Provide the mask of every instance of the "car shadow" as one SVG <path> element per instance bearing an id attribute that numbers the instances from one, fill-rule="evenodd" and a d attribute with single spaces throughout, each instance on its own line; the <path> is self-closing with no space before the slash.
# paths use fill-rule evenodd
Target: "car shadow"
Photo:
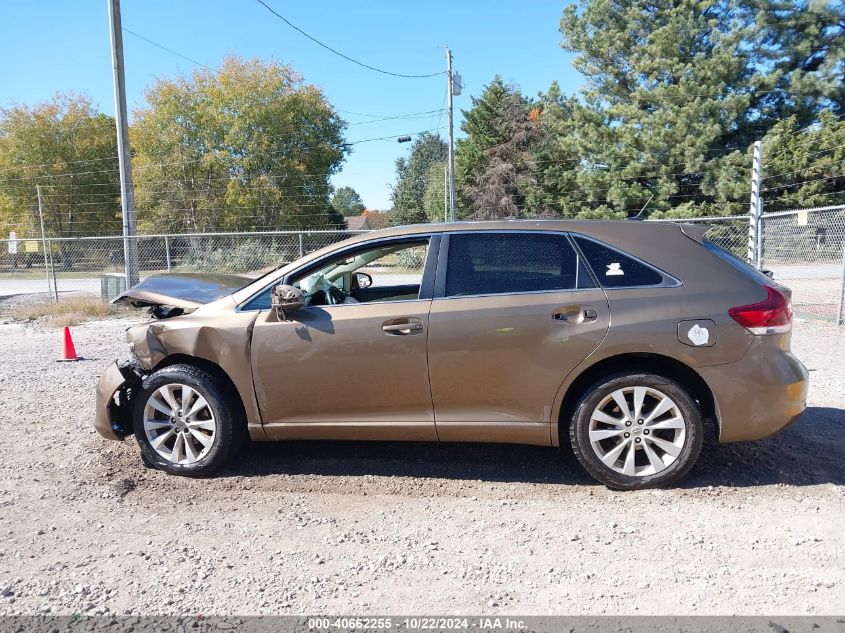
<path id="1" fill-rule="evenodd" d="M 256 476 L 279 474 L 295 475 L 404 477 L 575 485 L 595 485 L 595 481 L 584 472 L 568 445 L 561 450 L 522 445 L 490 444 L 323 441 L 292 441 L 286 442 L 250 444 L 240 459 L 218 474 L 223 477 Z M 690 488 L 705 486 L 745 487 L 780 483 L 801 486 L 830 483 L 845 486 L 845 409 L 810 407 L 799 421 L 778 436 L 761 441 L 718 445 L 712 437 L 706 442 L 698 463 L 677 487 Z"/>
<path id="2" fill-rule="evenodd" d="M 719 445 L 714 443 L 706 443 L 700 459 L 687 478 L 680 482 L 680 487 L 721 486 L 747 486 L 781 484 L 800 486 L 826 484 L 845 485 L 845 409 L 825 407 L 809 407 L 796 423 L 778 435 L 764 440 Z"/>
<path id="3" fill-rule="evenodd" d="M 499 482 L 552 483 L 561 484 L 585 484 L 596 483 L 583 471 L 570 450 L 562 451 L 537 446 L 473 443 L 365 442 L 346 441 L 290 441 L 270 443 L 254 443 L 248 446 L 240 460 L 220 472 L 217 476 L 255 476 L 279 474 L 297 475 L 402 477 Z"/>

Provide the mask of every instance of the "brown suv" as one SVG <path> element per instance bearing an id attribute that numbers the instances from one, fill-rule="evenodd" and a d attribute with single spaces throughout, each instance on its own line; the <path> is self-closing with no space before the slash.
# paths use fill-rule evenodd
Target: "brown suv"
<path id="1" fill-rule="evenodd" d="M 148 278 L 117 300 L 151 308 L 155 320 L 128 330 L 131 360 L 109 366 L 98 383 L 96 429 L 111 440 L 134 433 L 146 462 L 174 474 L 204 475 L 221 466 L 239 440 L 329 439 L 510 442 L 557 446 L 568 440 L 587 472 L 611 488 L 630 489 L 669 484 L 688 472 L 700 453 L 705 421 L 715 423 L 721 442 L 759 439 L 787 427 L 805 408 L 808 372 L 790 352 L 791 311 L 788 290 L 702 237 L 707 227 L 639 222 L 511 221 L 401 227 L 361 235 L 310 254 L 256 280 L 229 276 L 161 275 Z"/>

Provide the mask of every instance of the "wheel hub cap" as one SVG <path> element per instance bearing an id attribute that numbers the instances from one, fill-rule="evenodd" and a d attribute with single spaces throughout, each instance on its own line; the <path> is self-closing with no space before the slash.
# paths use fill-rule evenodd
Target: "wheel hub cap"
<path id="1" fill-rule="evenodd" d="M 158 455 L 175 464 L 192 464 L 203 458 L 212 447 L 216 434 L 216 421 L 210 406 L 204 397 L 192 387 L 182 384 L 168 384 L 159 388 L 148 397 L 143 414 L 143 426 L 146 438 Z"/>
<path id="2" fill-rule="evenodd" d="M 659 390 L 643 386 L 632 386 L 618 389 L 608 395 L 596 406 L 591 415 L 589 427 L 590 446 L 604 465 L 616 472 L 628 476 L 639 477 L 657 474 L 669 467 L 675 462 L 685 445 L 687 424 L 677 404 L 668 396 Z"/>

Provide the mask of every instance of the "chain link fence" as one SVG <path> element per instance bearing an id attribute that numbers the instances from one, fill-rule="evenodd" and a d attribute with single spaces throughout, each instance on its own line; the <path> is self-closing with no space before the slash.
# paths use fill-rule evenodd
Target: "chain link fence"
<path id="1" fill-rule="evenodd" d="M 741 259 L 745 260 L 747 255 L 749 235 L 749 215 L 740 215 L 738 216 L 683 218 L 675 219 L 653 220 L 657 222 L 669 222 L 706 225 L 710 227 L 705 235 L 706 239 L 718 245 Z"/>
<path id="2" fill-rule="evenodd" d="M 792 289 L 796 317 L 842 323 L 845 288 L 845 207 L 840 206 L 764 214 L 760 221 L 759 258 L 761 268 L 771 270 L 776 280 Z M 49 292 L 55 300 L 81 293 L 111 298 L 122 290 L 124 265 L 123 237 L 100 237 L 0 240 L 0 296 Z M 147 235 L 137 237 L 141 278 L 164 272 L 184 272 L 225 273 L 256 277 L 269 269 L 364 231 L 279 231 L 281 232 Z M 664 221 L 706 224 L 710 227 L 705 237 L 742 259 L 746 258 L 749 245 L 749 215 L 741 216 L 673 219 Z"/>
<path id="3" fill-rule="evenodd" d="M 81 293 L 99 295 L 107 299 L 118 295 L 124 285 L 124 241 L 122 236 L 94 237 L 0 240 L 0 296 L 48 292 L 57 301 L 66 296 Z M 304 255 L 362 232 L 358 231 L 286 231 L 282 232 L 145 235 L 137 237 L 141 279 L 153 274 L 172 272 L 191 273 L 222 273 L 256 277 L 270 269 L 292 261 Z"/>
<path id="4" fill-rule="evenodd" d="M 831 321 L 843 325 L 843 297 L 845 293 L 845 205 L 805 210 L 796 210 L 765 214 L 761 219 L 761 268 L 771 270 L 776 280 L 793 290 L 793 311 L 800 318 Z"/>

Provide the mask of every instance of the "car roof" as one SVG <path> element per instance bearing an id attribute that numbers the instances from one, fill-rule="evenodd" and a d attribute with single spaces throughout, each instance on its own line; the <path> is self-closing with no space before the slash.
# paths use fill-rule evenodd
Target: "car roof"
<path id="1" fill-rule="evenodd" d="M 654 222 L 615 220 L 575 220 L 553 219 L 513 219 L 509 220 L 485 220 L 433 223 L 397 226 L 368 232 L 357 236 L 362 242 L 383 237 L 419 235 L 448 232 L 493 231 L 511 230 L 518 231 L 555 231 L 578 232 L 598 237 L 614 234 L 621 236 L 665 235 L 667 233 L 676 233 L 679 229 L 693 239 L 699 239 L 710 226 L 704 225 L 681 224 L 670 222 Z"/>

